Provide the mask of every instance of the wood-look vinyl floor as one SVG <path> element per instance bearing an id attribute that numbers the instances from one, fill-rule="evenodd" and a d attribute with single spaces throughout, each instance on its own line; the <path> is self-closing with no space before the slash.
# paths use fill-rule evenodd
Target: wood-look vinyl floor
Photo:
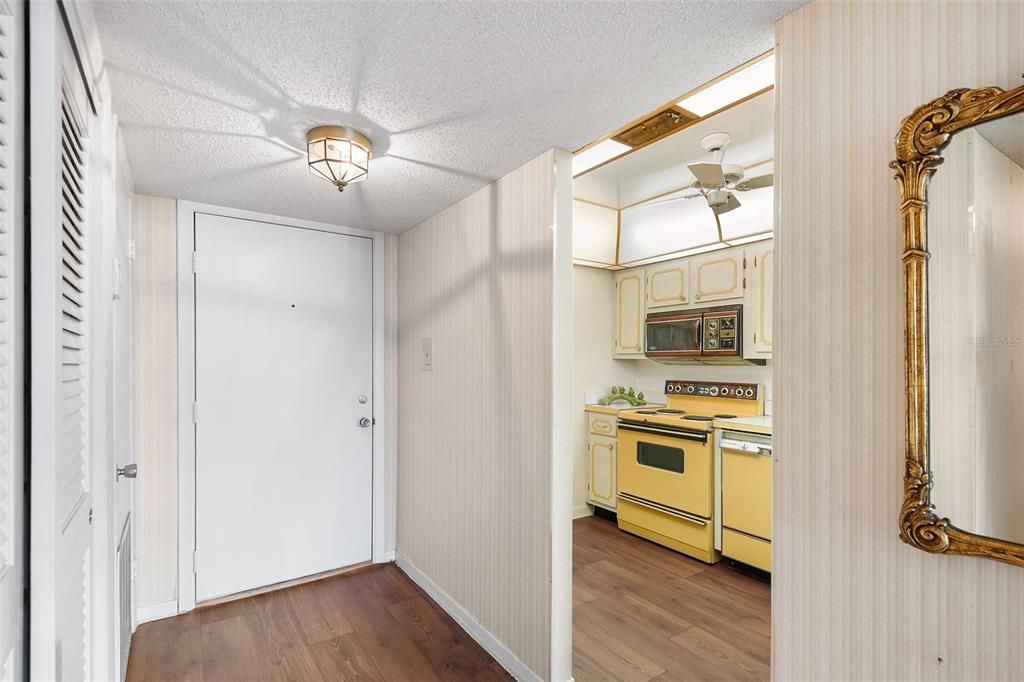
<path id="1" fill-rule="evenodd" d="M 577 682 L 626 682 L 696 680 L 768 680 L 770 676 L 770 585 L 727 568 L 724 562 L 711 566 L 619 530 L 614 521 L 594 516 L 575 520 L 573 526 L 573 625 L 574 677 Z"/>
<path id="2" fill-rule="evenodd" d="M 512 679 L 471 637 L 392 563 L 205 608 L 179 616 L 141 625 L 133 638 L 127 676 L 128 682 L 216 682 L 276 680 L 304 682 L 352 680 L 419 681 L 454 680 L 508 680 Z"/>

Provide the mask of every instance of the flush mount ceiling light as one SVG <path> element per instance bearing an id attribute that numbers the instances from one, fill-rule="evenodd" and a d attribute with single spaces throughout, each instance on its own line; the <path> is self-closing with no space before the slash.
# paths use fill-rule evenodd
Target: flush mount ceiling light
<path id="1" fill-rule="evenodd" d="M 307 131 L 307 142 L 308 164 L 312 172 L 335 185 L 342 192 L 346 186 L 366 179 L 373 146 L 369 138 L 352 128 L 345 126 L 320 126 Z"/>

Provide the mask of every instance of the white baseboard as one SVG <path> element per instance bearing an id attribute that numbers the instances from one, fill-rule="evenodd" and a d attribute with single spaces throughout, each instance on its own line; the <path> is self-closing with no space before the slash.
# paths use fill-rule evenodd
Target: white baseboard
<path id="1" fill-rule="evenodd" d="M 577 519 L 593 515 L 593 508 L 588 505 L 582 505 L 584 506 L 577 507 L 573 509 L 573 514 L 572 519 Z"/>
<path id="2" fill-rule="evenodd" d="M 176 600 L 172 600 L 154 604 L 147 606 L 140 606 L 137 611 L 137 624 L 158 620 L 178 615 L 178 604 Z"/>
<path id="3" fill-rule="evenodd" d="M 512 676 L 520 682 L 541 682 L 541 678 L 527 666 L 510 650 L 450 596 L 420 570 L 404 555 L 396 550 L 395 557 L 396 564 L 439 605 Z"/>

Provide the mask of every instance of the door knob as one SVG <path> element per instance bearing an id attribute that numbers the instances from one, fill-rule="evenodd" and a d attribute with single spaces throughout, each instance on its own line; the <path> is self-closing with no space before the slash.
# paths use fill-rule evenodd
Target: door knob
<path id="1" fill-rule="evenodd" d="M 118 481 L 121 477 L 133 479 L 137 478 L 137 464 L 133 463 L 122 467 L 118 467 L 116 470 L 116 477 Z"/>
<path id="2" fill-rule="evenodd" d="M 358 424 L 360 427 L 365 428 L 369 427 L 373 423 L 370 418 L 363 417 L 359 419 Z"/>

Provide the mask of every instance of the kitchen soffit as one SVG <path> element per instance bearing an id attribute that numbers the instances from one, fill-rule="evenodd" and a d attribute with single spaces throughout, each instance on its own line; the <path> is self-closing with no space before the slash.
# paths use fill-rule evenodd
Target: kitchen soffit
<path id="1" fill-rule="evenodd" d="M 772 47 L 774 20 L 804 4 L 804 0 L 727 3 L 709 1 L 597 3 L 456 3 L 249 3 L 184 2 L 97 1 L 93 3 L 111 84 L 114 111 L 119 115 L 138 191 L 389 232 L 404 231 L 552 147 L 573 149 Z M 341 119 L 374 139 L 375 153 L 368 181 L 339 196 L 310 181 L 305 156 L 305 130 Z"/>

